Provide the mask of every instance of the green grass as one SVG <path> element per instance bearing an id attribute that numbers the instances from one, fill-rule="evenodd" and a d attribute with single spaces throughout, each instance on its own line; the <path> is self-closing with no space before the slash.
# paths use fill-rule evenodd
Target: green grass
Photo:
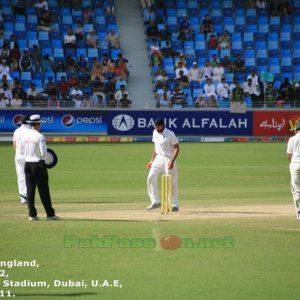
<path id="1" fill-rule="evenodd" d="M 257 217 L 206 219 L 190 221 L 155 221 L 151 222 L 127 221 L 78 220 L 66 218 L 58 222 L 28 222 L 26 208 L 18 202 L 12 146 L 0 145 L 1 167 L 0 175 L 1 227 L 0 260 L 37 260 L 40 265 L 38 269 L 15 268 L 6 270 L 10 280 L 45 280 L 51 284 L 55 279 L 68 280 L 84 280 L 88 282 L 93 279 L 106 280 L 120 279 L 123 288 L 10 288 L 16 295 L 17 299 L 105 299 L 297 299 L 300 291 L 299 282 L 299 222 L 292 217 L 275 217 L 265 218 Z M 181 144 L 181 152 L 178 160 L 180 208 L 236 205 L 291 204 L 288 165 L 286 157 L 286 145 L 281 143 L 267 144 Z M 61 213 L 83 210 L 104 210 L 108 207 L 144 210 L 149 201 L 146 191 L 147 163 L 151 155 L 152 145 L 146 144 L 88 144 L 48 145 L 57 152 L 59 159 L 58 165 L 49 171 L 51 192 L 54 206 Z M 114 235 L 121 238 L 134 239 L 160 238 L 171 234 L 196 241 L 200 238 L 221 238 L 229 236 L 234 240 L 234 248 L 182 248 L 172 251 L 163 250 L 159 248 L 123 248 L 116 246 L 109 248 L 64 247 L 64 235 L 73 235 L 83 237 Z M 44 219 L 44 211 L 38 203 L 39 214 Z"/>

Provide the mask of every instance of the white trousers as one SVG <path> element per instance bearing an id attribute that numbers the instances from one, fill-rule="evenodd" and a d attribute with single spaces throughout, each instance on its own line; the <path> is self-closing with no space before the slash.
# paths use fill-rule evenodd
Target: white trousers
<path id="1" fill-rule="evenodd" d="M 300 214 L 300 164 L 291 162 L 290 165 L 291 183 L 291 190 L 295 207 L 297 218 L 298 216 L 298 211 Z"/>
<path id="2" fill-rule="evenodd" d="M 17 178 L 19 194 L 24 196 L 27 197 L 27 190 L 26 183 L 25 174 L 24 170 L 25 164 L 24 156 L 20 155 L 22 156 L 17 155 L 19 156 L 15 156 L 15 162 Z"/>
<path id="3" fill-rule="evenodd" d="M 178 206 L 178 191 L 177 168 L 176 163 L 175 161 L 173 169 L 169 170 L 168 167 L 168 162 L 171 160 L 168 158 L 163 156 L 157 155 L 154 160 L 150 169 L 147 180 L 148 194 L 150 198 L 152 204 L 156 204 L 161 202 L 158 187 L 158 178 L 161 173 L 167 175 L 172 175 L 172 206 Z"/>

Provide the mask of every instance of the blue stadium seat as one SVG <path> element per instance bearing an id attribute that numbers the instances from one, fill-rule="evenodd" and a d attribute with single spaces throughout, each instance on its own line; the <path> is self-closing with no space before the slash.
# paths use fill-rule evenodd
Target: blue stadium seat
<path id="1" fill-rule="evenodd" d="M 37 24 L 37 15 L 29 14 L 31 15 L 27 15 L 27 23 L 32 23 Z"/>
<path id="2" fill-rule="evenodd" d="M 21 80 L 32 80 L 32 76 L 31 72 L 27 72 L 24 71 L 20 72 L 21 76 Z"/>
<path id="3" fill-rule="evenodd" d="M 44 31 L 39 31 L 38 34 L 38 38 L 40 41 L 45 40 L 49 41 L 49 33 Z"/>
<path id="4" fill-rule="evenodd" d="M 87 57 L 87 52 L 86 48 L 77 48 L 76 51 L 76 55 L 78 59 L 81 55 L 82 55 L 86 57 Z"/>
<path id="5" fill-rule="evenodd" d="M 35 45 L 39 46 L 39 41 L 36 39 L 28 39 L 28 46 L 29 48 L 33 48 L 34 44 Z"/>
<path id="6" fill-rule="evenodd" d="M 87 51 L 87 57 L 90 58 L 99 58 L 99 56 L 98 49 L 90 48 L 88 48 Z"/>
<path id="7" fill-rule="evenodd" d="M 54 48 L 53 51 L 53 57 L 56 58 L 64 58 L 64 49 L 62 48 Z"/>

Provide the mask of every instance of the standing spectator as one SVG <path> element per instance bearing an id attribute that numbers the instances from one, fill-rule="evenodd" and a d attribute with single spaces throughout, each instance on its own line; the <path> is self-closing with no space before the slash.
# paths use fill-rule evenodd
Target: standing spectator
<path id="1" fill-rule="evenodd" d="M 252 79 L 250 78 L 248 78 L 247 81 L 242 84 L 242 88 L 244 92 L 244 97 L 251 97 L 253 93 Z"/>
<path id="2" fill-rule="evenodd" d="M 160 40 L 163 41 L 170 41 L 171 39 L 171 32 L 169 30 L 167 25 L 163 25 L 165 26 L 159 31 L 159 35 L 158 35 Z"/>
<path id="3" fill-rule="evenodd" d="M 45 138 L 39 131 L 42 123 L 40 115 L 32 115 L 29 122 L 32 127 L 32 129 L 25 132 L 24 136 L 22 137 L 22 141 L 24 148 L 25 169 L 25 173 L 27 190 L 27 197 L 29 212 L 29 220 L 34 221 L 38 220 L 37 211 L 35 207 L 35 191 L 37 185 L 41 200 L 47 215 L 47 220 L 57 220 L 60 218 L 55 215 L 55 211 L 52 206 L 48 183 L 48 175 L 47 170 L 45 166 L 45 161 L 47 153 L 47 147 L 45 142 Z"/>
<path id="4" fill-rule="evenodd" d="M 283 82 L 280 86 L 279 91 L 282 96 L 288 102 L 291 97 L 292 85 L 289 80 L 290 79 L 286 77 Z"/>
<path id="5" fill-rule="evenodd" d="M 272 82 L 268 82 L 267 88 L 265 89 L 264 96 L 264 106 L 267 107 L 274 107 L 276 103 L 277 94 L 276 90 L 273 86 L 273 84 Z"/>
<path id="6" fill-rule="evenodd" d="M 85 37 L 85 32 L 84 27 L 81 20 L 78 20 L 76 26 L 74 30 L 75 38 L 76 36 L 76 41 L 83 40 Z"/>
<path id="7" fill-rule="evenodd" d="M 242 87 L 241 87 L 239 82 L 237 80 L 236 85 L 236 86 L 237 87 L 233 88 L 231 95 L 231 102 L 237 102 L 244 103 L 244 91 Z"/>
<path id="8" fill-rule="evenodd" d="M 23 56 L 20 58 L 19 65 L 20 71 L 27 71 L 27 72 L 32 70 L 32 62 L 30 57 L 29 54 L 28 50 L 24 50 L 23 52 Z"/>
<path id="9" fill-rule="evenodd" d="M 210 19 L 209 15 L 205 15 L 205 19 L 202 21 L 201 26 L 201 32 L 205 34 L 206 37 L 207 33 L 209 33 L 213 32 L 213 24 L 211 18 Z"/>

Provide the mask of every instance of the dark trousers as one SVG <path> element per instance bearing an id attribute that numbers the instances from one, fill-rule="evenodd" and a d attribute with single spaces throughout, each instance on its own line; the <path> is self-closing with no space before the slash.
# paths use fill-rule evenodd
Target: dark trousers
<path id="1" fill-rule="evenodd" d="M 38 162 L 25 162 L 25 172 L 27 191 L 27 197 L 29 213 L 29 216 L 33 217 L 37 216 L 37 211 L 35 207 L 35 190 L 37 185 L 41 200 L 47 215 L 47 217 L 51 217 L 55 215 L 55 211 L 52 207 L 50 194 L 48 182 L 48 173 L 46 168 Z"/>

